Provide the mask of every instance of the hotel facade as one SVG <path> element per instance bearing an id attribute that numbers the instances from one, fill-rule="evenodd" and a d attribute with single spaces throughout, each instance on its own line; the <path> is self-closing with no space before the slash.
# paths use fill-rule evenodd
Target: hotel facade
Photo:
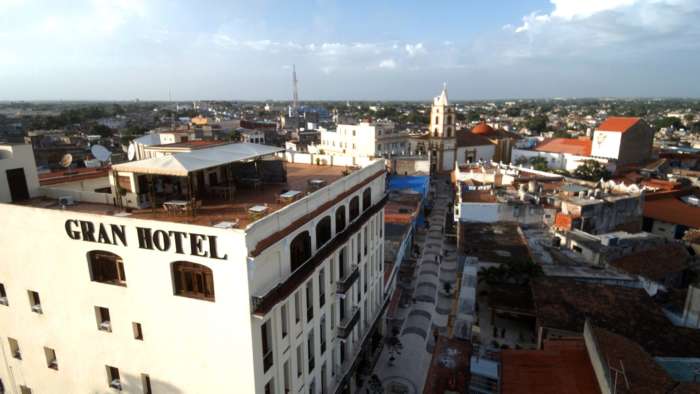
<path id="1" fill-rule="evenodd" d="M 273 148 L 252 144 L 229 144 L 112 166 L 108 174 L 69 174 L 42 184 L 27 178 L 28 196 L 0 203 L 0 246 L 4 252 L 0 268 L 0 379 L 6 393 L 327 393 L 355 392 L 358 360 L 382 328 L 380 318 L 386 305 L 383 283 L 383 206 L 386 201 L 384 164 L 380 159 L 352 169 L 285 162 Z M 109 189 L 94 186 L 104 181 Z M 31 162 L 0 157 L 18 163 Z M 169 203 L 183 209 L 166 208 Z"/>

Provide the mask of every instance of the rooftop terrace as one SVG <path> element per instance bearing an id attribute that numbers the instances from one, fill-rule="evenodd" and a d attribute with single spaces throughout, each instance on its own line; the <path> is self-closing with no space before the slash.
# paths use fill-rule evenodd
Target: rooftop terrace
<path id="1" fill-rule="evenodd" d="M 300 191 L 297 199 L 314 192 L 316 188 L 309 185 L 309 180 L 322 180 L 326 186 L 341 178 L 348 169 L 344 167 L 334 166 L 321 166 L 286 162 L 285 165 L 287 177 L 286 183 L 280 183 L 270 184 L 264 183 L 257 188 L 239 188 L 228 198 L 206 197 L 202 199 L 201 207 L 196 208 L 194 214 L 182 212 L 178 214 L 166 211 L 162 206 L 144 209 L 133 209 L 129 212 L 123 212 L 121 208 L 108 204 L 101 204 L 76 201 L 74 205 L 68 205 L 63 209 L 56 198 L 37 198 L 26 201 L 20 204 L 52 209 L 60 209 L 88 213 L 127 216 L 135 218 L 202 225 L 214 225 L 221 222 L 238 222 L 238 227 L 243 228 L 259 218 L 249 213 L 249 209 L 254 206 L 267 206 L 263 216 L 275 212 L 294 201 L 283 201 L 279 196 L 285 191 Z"/>

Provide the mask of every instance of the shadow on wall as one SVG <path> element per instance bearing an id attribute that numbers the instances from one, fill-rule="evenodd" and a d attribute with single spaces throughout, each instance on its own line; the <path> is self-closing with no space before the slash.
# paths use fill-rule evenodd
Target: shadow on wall
<path id="1" fill-rule="evenodd" d="M 122 386 L 120 393 L 141 393 L 148 392 L 143 389 L 144 384 L 143 376 L 139 375 L 125 374 L 121 374 L 120 378 Z M 153 393 L 184 394 L 185 392 L 171 384 L 151 377 L 150 379 L 151 391 Z M 103 394 L 109 392 L 115 392 L 105 387 L 105 390 L 93 391 L 93 394 Z"/>

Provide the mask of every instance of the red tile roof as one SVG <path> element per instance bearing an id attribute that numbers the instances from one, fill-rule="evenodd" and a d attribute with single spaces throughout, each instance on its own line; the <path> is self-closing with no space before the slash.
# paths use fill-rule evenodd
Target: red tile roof
<path id="1" fill-rule="evenodd" d="M 458 131 L 456 136 L 457 140 L 457 147 L 478 146 L 482 146 L 495 145 L 489 139 L 472 131 L 464 130 Z"/>
<path id="2" fill-rule="evenodd" d="M 596 128 L 596 130 L 603 131 L 611 131 L 624 133 L 640 121 L 640 118 L 634 117 L 614 117 L 609 117 Z"/>
<path id="3" fill-rule="evenodd" d="M 678 224 L 686 226 L 690 228 L 700 228 L 700 207 L 690 205 L 680 200 L 681 196 L 693 193 L 693 189 L 686 189 L 667 192 L 650 193 L 645 196 L 643 211 L 644 217 L 662 221 L 673 224 Z M 697 188 L 694 194 L 699 195 Z"/>
<path id="4" fill-rule="evenodd" d="M 629 273 L 642 276 L 648 279 L 659 282 L 663 282 L 667 275 L 681 272 L 688 268 L 688 261 L 690 256 L 683 244 L 679 243 L 668 243 L 648 250 L 642 251 L 616 259 L 611 262 L 612 265 Z"/>
<path id="5" fill-rule="evenodd" d="M 546 140 L 539 144 L 535 149 L 537 151 L 557 153 L 566 153 L 581 156 L 590 156 L 592 147 L 592 141 L 588 139 L 564 138 L 555 138 L 553 139 Z"/>
<path id="6" fill-rule="evenodd" d="M 592 333 L 601 359 L 611 367 L 620 369 L 624 365 L 625 374 L 629 383 L 629 390 L 625 384 L 617 384 L 618 394 L 642 394 L 665 393 L 674 387 L 675 383 L 662 367 L 656 363 L 652 356 L 638 344 L 623 336 L 598 327 L 592 326 Z"/>
<path id="7" fill-rule="evenodd" d="M 501 352 L 502 370 L 501 393 L 506 394 L 558 394 L 562 393 L 579 394 L 596 394 L 600 393 L 595 375 L 583 339 L 568 340 L 544 341 L 544 350 L 505 350 Z"/>

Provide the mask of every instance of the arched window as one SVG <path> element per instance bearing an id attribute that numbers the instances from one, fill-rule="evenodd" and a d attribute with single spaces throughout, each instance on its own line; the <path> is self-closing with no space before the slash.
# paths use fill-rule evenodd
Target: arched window
<path id="1" fill-rule="evenodd" d="M 291 271 L 293 272 L 309 259 L 311 256 L 311 239 L 308 231 L 304 231 L 296 236 L 292 241 L 290 245 L 290 251 Z"/>
<path id="2" fill-rule="evenodd" d="M 326 216 L 317 223 L 316 228 L 316 248 L 319 249 L 323 245 L 330 240 L 331 236 L 331 216 Z"/>
<path id="3" fill-rule="evenodd" d="M 336 229 L 336 233 L 338 233 L 344 230 L 346 225 L 346 209 L 344 205 L 338 208 L 335 213 Z"/>
<path id="4" fill-rule="evenodd" d="M 452 129 L 449 127 L 448 126 L 446 130 L 447 132 L 447 136 L 448 138 L 452 137 Z"/>
<path id="5" fill-rule="evenodd" d="M 175 295 L 211 301 L 215 301 L 213 273 L 209 267 L 199 264 L 183 261 L 178 261 L 171 264 L 173 279 L 173 290 Z"/>
<path id="6" fill-rule="evenodd" d="M 434 137 L 437 137 L 438 132 L 438 128 L 435 128 L 434 133 Z"/>
<path id="7" fill-rule="evenodd" d="M 122 258 L 114 253 L 103 251 L 90 251 L 87 255 L 89 266 L 89 270 L 92 281 L 109 284 L 122 286 L 126 286 L 126 278 Z"/>
<path id="8" fill-rule="evenodd" d="M 360 197 L 356 196 L 351 199 L 350 203 L 349 212 L 349 216 L 350 222 L 354 221 L 359 215 L 360 210 L 359 205 L 359 198 Z"/>
<path id="9" fill-rule="evenodd" d="M 439 124 L 439 118 L 437 115 L 435 118 L 435 123 L 436 125 Z"/>
<path id="10" fill-rule="evenodd" d="M 363 212 L 367 210 L 371 205 L 372 203 L 371 192 L 371 188 L 369 187 L 363 191 Z"/>
<path id="11" fill-rule="evenodd" d="M 446 119 L 446 123 L 449 124 L 451 124 L 452 120 L 451 116 L 449 114 Z"/>

